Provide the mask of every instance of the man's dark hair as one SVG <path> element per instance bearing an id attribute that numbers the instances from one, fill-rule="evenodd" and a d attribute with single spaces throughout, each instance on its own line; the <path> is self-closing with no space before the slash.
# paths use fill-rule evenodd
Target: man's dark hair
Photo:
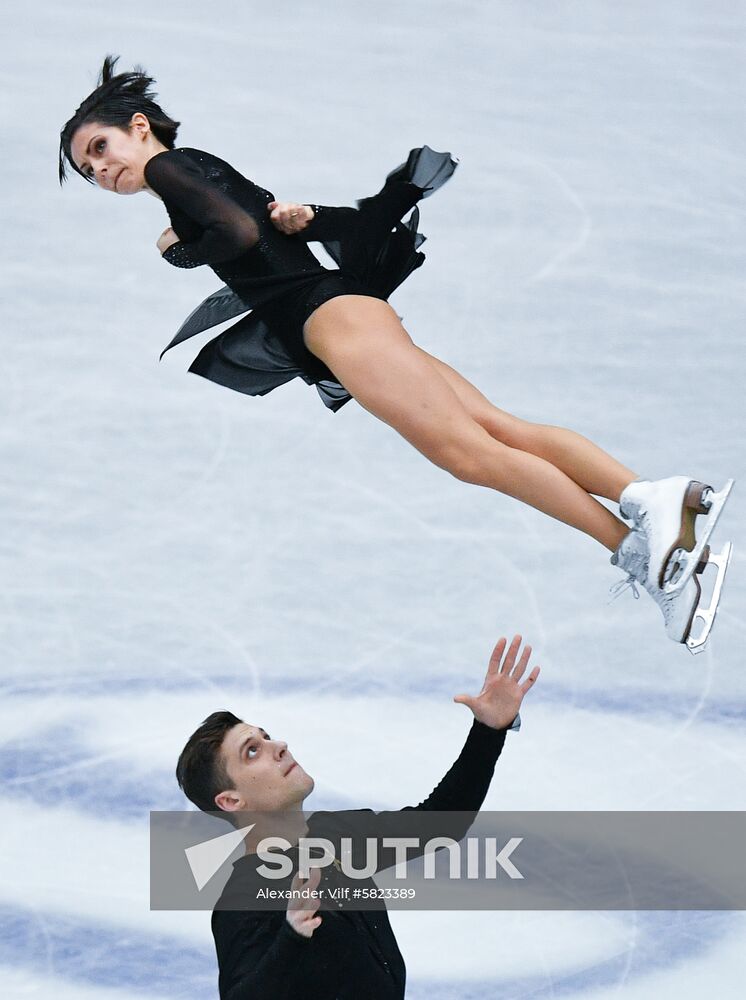
<path id="1" fill-rule="evenodd" d="M 178 128 L 181 123 L 170 118 L 155 101 L 156 93 L 151 89 L 156 80 L 147 75 L 142 67 L 136 66 L 133 71 L 113 75 L 119 56 L 106 55 L 98 80 L 97 87 L 81 104 L 60 132 L 59 179 L 61 185 L 67 179 L 67 165 L 91 183 L 91 178 L 82 173 L 73 161 L 71 147 L 74 134 L 83 125 L 94 122 L 107 126 L 117 126 L 126 131 L 133 115 L 141 111 L 148 119 L 153 133 L 169 150 L 174 148 Z"/>
<path id="2" fill-rule="evenodd" d="M 232 786 L 221 751 L 222 744 L 227 732 L 243 721 L 227 710 L 211 714 L 190 737 L 180 755 L 176 769 L 177 781 L 188 798 L 202 811 L 213 812 L 219 810 L 214 800 L 216 795 Z"/>

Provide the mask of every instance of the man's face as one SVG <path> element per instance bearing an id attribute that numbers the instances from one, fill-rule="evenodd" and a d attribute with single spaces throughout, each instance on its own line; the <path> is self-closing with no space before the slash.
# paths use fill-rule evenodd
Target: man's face
<path id="1" fill-rule="evenodd" d="M 260 727 L 241 722 L 229 730 L 223 741 L 221 749 L 231 787 L 216 796 L 216 806 L 227 811 L 277 811 L 298 808 L 313 789 L 314 781 L 292 757 L 285 742 L 273 739 Z"/>

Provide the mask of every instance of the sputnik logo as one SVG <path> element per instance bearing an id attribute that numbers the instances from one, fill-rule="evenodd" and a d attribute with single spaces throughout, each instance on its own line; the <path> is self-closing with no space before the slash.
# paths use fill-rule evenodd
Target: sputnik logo
<path id="1" fill-rule="evenodd" d="M 218 836 L 185 849 L 185 854 L 198 890 L 200 892 L 212 878 L 235 849 L 244 839 L 246 835 L 256 824 L 253 823 L 223 835 Z"/>
<path id="2" fill-rule="evenodd" d="M 341 862 L 337 862 L 334 843 L 326 839 L 314 837 L 298 840 L 300 872 L 305 879 L 312 868 L 337 863 L 344 874 L 353 879 L 370 878 L 378 869 L 377 843 L 373 837 L 366 840 L 366 866 L 361 869 L 352 866 L 352 842 L 351 838 L 341 838 Z M 202 890 L 255 825 L 253 823 L 185 849 L 185 853 L 198 890 Z M 478 838 L 467 838 L 467 878 L 479 878 L 480 848 L 484 855 L 484 874 L 486 878 L 498 878 L 498 867 L 512 879 L 524 879 L 523 875 L 510 860 L 510 855 L 524 838 L 511 838 L 497 854 L 497 838 L 487 837 L 482 844 Z M 294 866 L 289 858 L 278 855 L 277 848 L 287 851 L 292 847 L 291 842 L 279 837 L 268 837 L 258 843 L 256 854 L 266 863 L 256 870 L 265 878 L 280 879 L 291 876 Z M 424 878 L 436 879 L 435 855 L 438 850 L 448 847 L 450 856 L 450 879 L 462 877 L 460 868 L 461 848 L 458 842 L 449 837 L 434 837 L 424 845 Z M 419 838 L 395 838 L 384 837 L 381 842 L 384 849 L 395 849 L 395 879 L 406 878 L 407 851 L 419 848 Z M 368 857 L 372 844 L 373 858 Z M 312 854 L 320 850 L 322 855 Z"/>

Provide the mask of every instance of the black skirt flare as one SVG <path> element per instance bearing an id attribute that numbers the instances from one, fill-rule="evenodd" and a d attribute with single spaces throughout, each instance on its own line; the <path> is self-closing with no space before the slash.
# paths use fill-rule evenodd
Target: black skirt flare
<path id="1" fill-rule="evenodd" d="M 324 209 L 314 205 L 316 213 L 304 241 L 320 241 L 337 265 L 337 270 L 316 266 L 310 270 L 275 273 L 271 279 L 253 280 L 247 270 L 244 278 L 231 272 L 223 277 L 227 284 L 207 298 L 191 313 L 163 353 L 195 335 L 251 311 L 204 346 L 188 370 L 221 385 L 249 395 L 263 395 L 297 377 L 316 387 L 324 404 L 334 412 L 352 398 L 330 370 L 306 348 L 303 338 L 303 323 L 319 305 L 340 294 L 364 294 L 384 300 L 426 259 L 419 249 L 425 237 L 418 232 L 419 214 L 415 204 L 442 186 L 458 165 L 449 153 L 438 153 L 425 146 L 412 150 L 405 163 L 389 174 L 380 192 L 357 203 L 357 209 Z"/>

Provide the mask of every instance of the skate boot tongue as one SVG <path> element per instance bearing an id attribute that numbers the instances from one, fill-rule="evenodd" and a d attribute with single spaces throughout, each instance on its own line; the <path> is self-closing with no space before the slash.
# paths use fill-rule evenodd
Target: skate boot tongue
<path id="1" fill-rule="evenodd" d="M 611 564 L 617 566 L 627 574 L 627 578 L 612 586 L 610 590 L 613 599 L 617 597 L 627 589 L 631 588 L 636 600 L 640 597 L 637 583 L 646 586 L 649 562 L 649 550 L 644 536 L 636 529 L 632 529 L 624 538 L 610 558 Z"/>

